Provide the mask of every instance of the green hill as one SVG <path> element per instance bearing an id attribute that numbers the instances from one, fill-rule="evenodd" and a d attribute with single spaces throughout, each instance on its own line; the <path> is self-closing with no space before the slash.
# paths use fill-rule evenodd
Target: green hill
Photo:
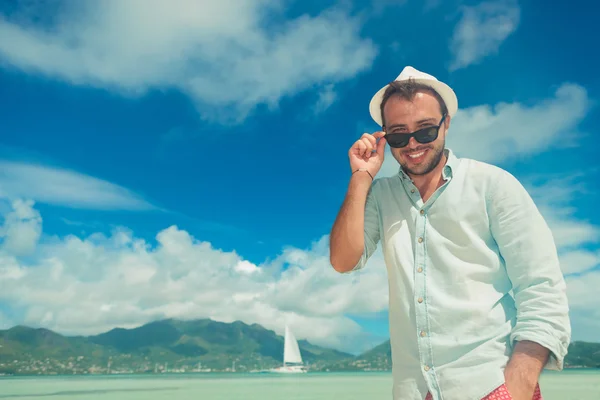
<path id="1" fill-rule="evenodd" d="M 577 341 L 570 344 L 568 353 L 565 360 L 565 366 L 570 367 L 577 367 L 600 368 L 600 343 L 594 343 Z"/>
<path id="2" fill-rule="evenodd" d="M 250 325 L 240 322 L 224 323 L 206 319 L 187 321 L 167 319 L 149 323 L 133 329 L 116 328 L 102 334 L 90 336 L 64 336 L 47 329 L 17 326 L 7 330 L 0 330 L 0 374 L 77 374 L 100 373 L 139 373 L 205 371 L 234 371 L 246 372 L 266 369 L 281 365 L 283 353 L 284 338 L 257 324 Z M 314 345 L 301 339 L 299 345 L 304 362 L 314 371 L 364 371 L 375 370 L 386 371 L 391 369 L 391 350 L 389 340 L 358 356 Z M 585 367 L 600 368 L 600 343 L 572 342 L 565 363 L 565 367 Z"/>
<path id="3" fill-rule="evenodd" d="M 391 360 L 391 352 L 390 341 L 388 340 L 383 343 L 370 350 L 351 359 L 341 360 L 327 365 L 325 369 L 331 371 L 340 370 L 390 370 L 392 365 Z M 565 359 L 565 368 L 600 368 L 600 343 L 593 343 L 576 341 L 570 344 L 568 353 Z"/>
<path id="4" fill-rule="evenodd" d="M 244 371 L 260 370 L 281 365 L 284 342 L 283 338 L 257 324 L 249 325 L 241 322 L 227 323 L 218 322 L 208 319 L 185 321 L 168 319 L 149 323 L 133 329 L 116 328 L 98 335 L 70 337 L 61 335 L 46 329 L 37 329 L 19 326 L 0 332 L 0 373 L 95 373 L 116 372 L 161 372 L 165 370 L 179 372 L 195 370 Z M 298 341 L 304 362 L 317 366 L 353 357 L 349 354 L 316 346 L 306 341 Z"/>

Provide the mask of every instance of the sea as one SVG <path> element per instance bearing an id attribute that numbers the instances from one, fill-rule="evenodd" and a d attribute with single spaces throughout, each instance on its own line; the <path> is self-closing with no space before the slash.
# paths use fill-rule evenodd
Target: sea
<path id="1" fill-rule="evenodd" d="M 149 375 L 82 375 L 62 376 L 0 377 L 0 400 L 38 400 L 42 399 L 57 400 L 156 400 L 160 399 L 173 400 L 323 400 L 341 399 L 348 400 L 391 400 L 391 388 L 392 378 L 389 372 L 351 372 L 346 373 L 312 373 L 293 375 L 222 373 L 171 374 Z M 600 369 L 569 369 L 560 372 L 544 370 L 539 381 L 544 400 L 600 400 Z"/>

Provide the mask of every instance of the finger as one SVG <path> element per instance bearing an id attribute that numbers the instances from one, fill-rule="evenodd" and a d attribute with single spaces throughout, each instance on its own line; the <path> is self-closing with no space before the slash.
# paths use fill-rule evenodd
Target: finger
<path id="1" fill-rule="evenodd" d="M 375 132 L 372 136 L 376 139 L 384 137 L 386 133 L 383 131 L 377 131 L 379 132 Z"/>
<path id="2" fill-rule="evenodd" d="M 376 152 L 379 156 L 383 157 L 384 155 L 385 149 L 387 142 L 387 141 L 385 137 L 381 137 L 377 145 Z"/>
<path id="3" fill-rule="evenodd" d="M 355 154 L 356 154 L 361 157 L 363 157 L 365 153 L 366 149 L 366 145 L 365 144 L 362 140 L 358 140 L 355 144 Z"/>
<path id="4" fill-rule="evenodd" d="M 375 136 L 367 133 L 364 133 L 361 137 L 362 140 L 366 139 L 367 140 L 372 143 L 373 148 L 376 144 L 376 140 L 377 140 Z"/>
<path id="5" fill-rule="evenodd" d="M 365 138 L 360 140 L 365 144 L 367 157 L 369 157 L 372 152 L 373 152 L 374 146 L 377 143 L 372 143 L 369 139 Z"/>

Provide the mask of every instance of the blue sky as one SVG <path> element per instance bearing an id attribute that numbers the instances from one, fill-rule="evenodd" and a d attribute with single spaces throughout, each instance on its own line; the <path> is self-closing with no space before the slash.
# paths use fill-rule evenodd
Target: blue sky
<path id="1" fill-rule="evenodd" d="M 48 327 L 64 333 L 93 333 L 119 326 L 134 326 L 161 317 L 235 319 L 262 324 L 281 333 L 286 322 L 292 324 L 298 337 L 351 351 L 361 350 L 387 337 L 387 282 L 380 252 L 365 271 L 351 276 L 336 275 L 328 266 L 326 239 L 349 181 L 348 148 L 361 133 L 378 129 L 367 113 L 370 97 L 409 64 L 451 85 L 458 95 L 460 110 L 450 129 L 448 145 L 459 155 L 505 167 L 526 185 L 553 229 L 568 282 L 575 339 L 600 340 L 597 286 L 600 282 L 600 237 L 598 140 L 600 83 L 589 49 L 594 47 L 595 12 L 578 13 L 576 7 L 548 7 L 534 1 L 347 1 L 339 3 L 318 1 L 175 2 L 169 6 L 155 2 L 46 2 L 12 0 L 0 2 L 0 208 L 2 217 L 0 262 L 0 328 L 20 323 Z M 395 174 L 397 166 L 389 153 L 380 175 Z"/>

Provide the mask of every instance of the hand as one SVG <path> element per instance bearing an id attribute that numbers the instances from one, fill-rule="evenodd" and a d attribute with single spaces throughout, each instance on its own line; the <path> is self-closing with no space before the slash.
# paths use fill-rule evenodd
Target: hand
<path id="1" fill-rule="evenodd" d="M 505 383 L 507 389 L 513 400 L 532 400 L 541 372 L 549 357 L 549 350 L 540 344 L 527 340 L 523 340 L 516 343 L 512 354 L 508 364 L 504 371 Z"/>
<path id="2" fill-rule="evenodd" d="M 357 140 L 349 150 L 349 158 L 352 171 L 354 171 L 360 168 L 366 168 L 373 178 L 378 173 L 382 165 L 384 158 L 384 153 L 386 142 L 384 137 L 385 133 L 380 131 L 373 134 L 364 133 L 359 140 Z M 379 142 L 376 141 L 379 137 Z"/>
<path id="3" fill-rule="evenodd" d="M 505 386 L 511 397 L 511 400 L 532 400 L 534 392 L 536 388 L 536 383 L 529 380 L 522 376 L 507 374 L 505 374 Z"/>

